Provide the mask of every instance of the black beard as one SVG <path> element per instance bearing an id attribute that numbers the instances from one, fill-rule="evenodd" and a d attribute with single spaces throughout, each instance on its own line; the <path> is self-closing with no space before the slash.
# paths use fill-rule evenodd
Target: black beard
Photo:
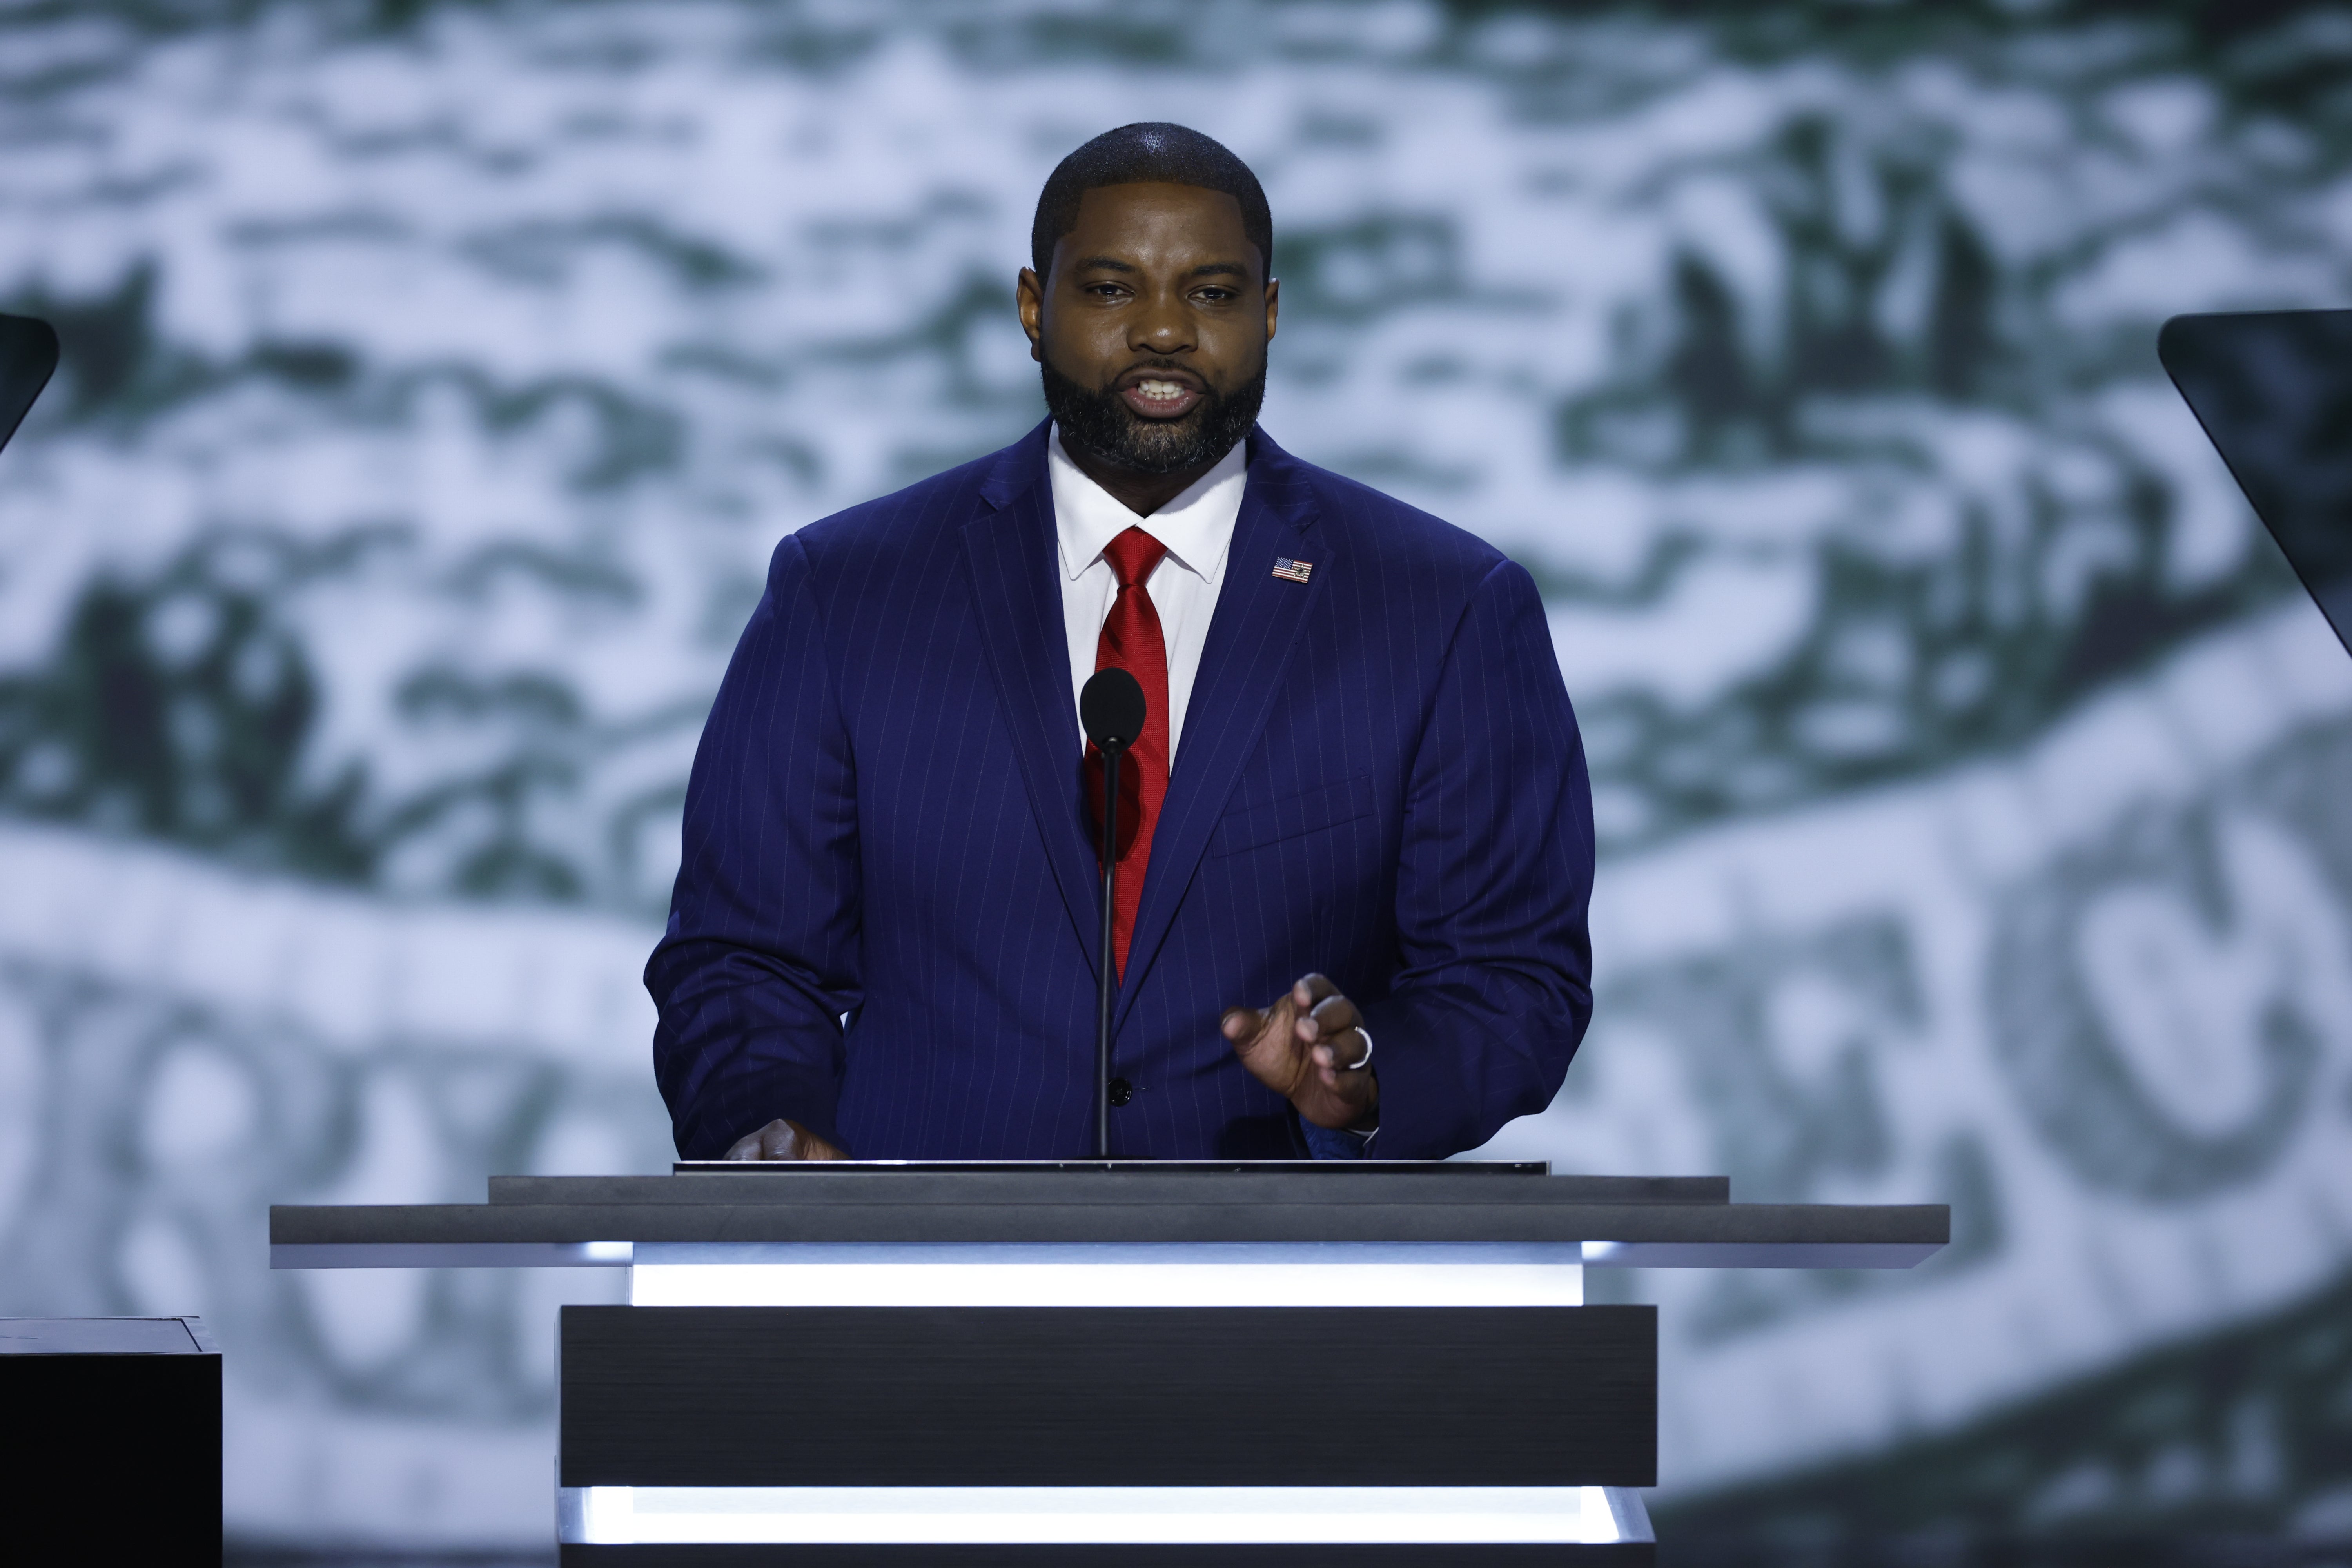
<path id="1" fill-rule="evenodd" d="M 1045 400 L 1064 440 L 1114 468 L 1151 475 L 1164 475 L 1213 464 L 1246 436 L 1255 424 L 1265 395 L 1266 371 L 1264 362 L 1254 377 L 1229 395 L 1208 389 L 1193 410 L 1177 420 L 1147 420 L 1137 416 L 1115 391 L 1091 392 L 1045 363 L 1041 364 Z"/>

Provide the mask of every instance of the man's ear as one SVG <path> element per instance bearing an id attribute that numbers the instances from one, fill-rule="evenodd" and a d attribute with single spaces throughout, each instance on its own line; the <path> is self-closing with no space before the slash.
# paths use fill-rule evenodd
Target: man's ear
<path id="1" fill-rule="evenodd" d="M 1270 279 L 1265 285 L 1265 301 L 1266 316 L 1265 335 L 1268 342 L 1272 341 L 1276 335 L 1279 304 L 1279 279 Z"/>
<path id="2" fill-rule="evenodd" d="M 1022 268 L 1016 281 L 1016 302 L 1020 321 L 1030 342 L 1033 360 L 1042 363 L 1042 321 L 1044 306 L 1043 284 L 1033 268 Z"/>

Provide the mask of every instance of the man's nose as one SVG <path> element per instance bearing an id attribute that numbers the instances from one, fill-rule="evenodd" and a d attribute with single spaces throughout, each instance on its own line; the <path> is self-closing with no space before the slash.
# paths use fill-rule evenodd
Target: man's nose
<path id="1" fill-rule="evenodd" d="M 1132 351 L 1164 354 L 1187 351 L 1196 346 L 1192 317 L 1180 298 L 1171 292 L 1148 296 L 1130 322 L 1129 345 Z"/>

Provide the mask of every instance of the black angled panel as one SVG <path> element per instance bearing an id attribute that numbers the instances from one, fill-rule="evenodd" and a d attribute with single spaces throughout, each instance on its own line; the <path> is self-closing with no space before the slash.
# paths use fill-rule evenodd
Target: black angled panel
<path id="1" fill-rule="evenodd" d="M 0 315 L 0 447 L 5 447 L 48 381 L 59 360 L 59 342 L 48 323 L 27 317 Z"/>
<path id="2" fill-rule="evenodd" d="M 1655 1310 L 1653 1307 L 1501 1308 L 1178 1309 L 569 1307 L 561 1311 L 561 1473 L 563 1486 L 1654 1486 L 1655 1467 Z"/>

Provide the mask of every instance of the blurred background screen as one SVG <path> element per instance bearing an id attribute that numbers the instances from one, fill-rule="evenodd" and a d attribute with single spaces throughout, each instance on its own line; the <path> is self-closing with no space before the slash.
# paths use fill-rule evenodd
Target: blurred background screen
<path id="1" fill-rule="evenodd" d="M 777 539 L 804 522 L 1013 440 L 1043 413 L 1011 300 L 1037 188 L 1065 152 L 1116 123 L 1171 118 L 1225 140 L 1266 183 L 1286 295 L 1265 422 L 1287 447 L 1475 530 L 1536 574 L 1590 750 L 1601 834 L 1597 1022 L 1558 1102 L 1491 1146 L 1575 1172 L 1728 1173 L 1740 1199 L 1951 1203 L 1955 1244 L 1911 1273 L 1592 1274 L 1593 1297 L 1659 1302 L 1665 1380 L 1658 1512 L 1671 1563 L 2061 1562 L 2066 1541 L 2136 1533 L 2152 1563 L 2189 1538 L 2352 1539 L 2352 671 L 2157 363 L 2157 326 L 2177 311 L 2345 304 L 2352 236 L 2352 8 L 2300 5 L 1335 3 L 0 0 L 0 309 L 56 323 L 65 363 L 0 463 L 0 1314 L 204 1313 L 226 1351 L 226 1519 L 236 1552 L 549 1553 L 553 1303 L 615 1298 L 620 1271 L 268 1272 L 268 1203 L 478 1201 L 488 1173 L 666 1170 L 639 972 L 661 921 L 698 728 Z M 2036 1555 L 1970 1557 L 1973 1539 L 2025 1541 Z"/>

